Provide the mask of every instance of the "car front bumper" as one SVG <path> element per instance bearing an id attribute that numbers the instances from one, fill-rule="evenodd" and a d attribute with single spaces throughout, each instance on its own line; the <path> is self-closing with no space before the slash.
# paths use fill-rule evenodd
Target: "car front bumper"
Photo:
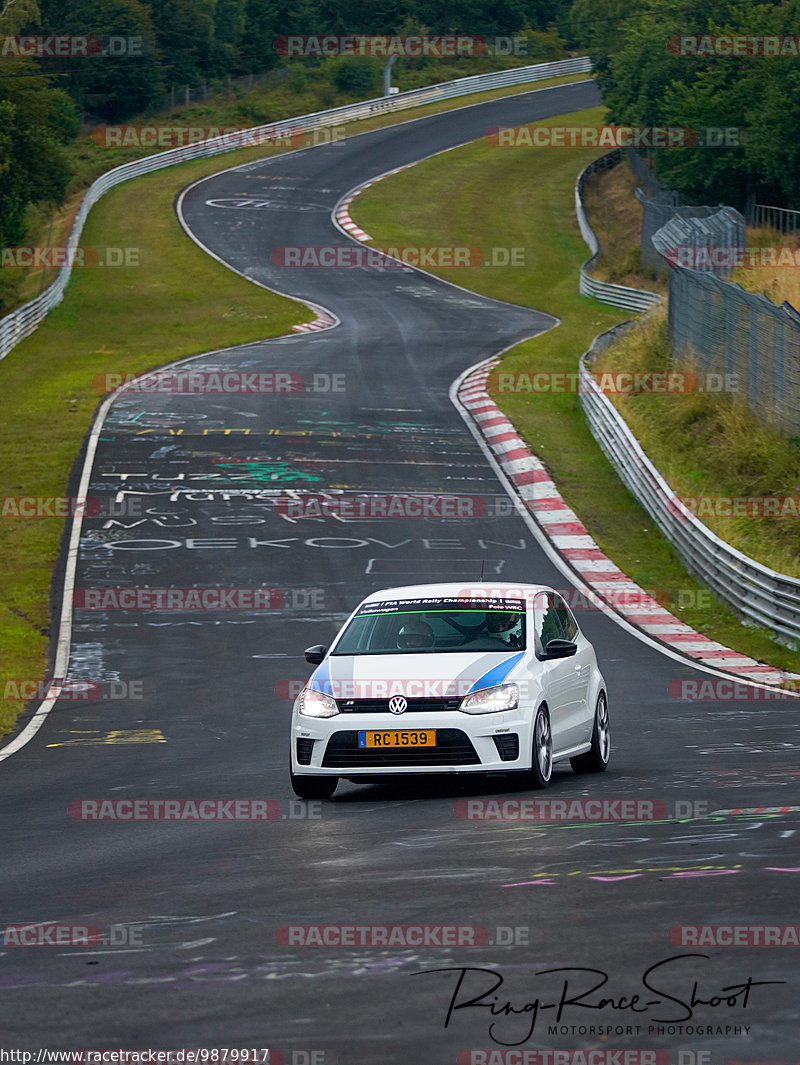
<path id="1" fill-rule="evenodd" d="M 355 777 L 362 774 L 368 776 L 435 773 L 504 772 L 530 768 L 532 740 L 530 718 L 521 709 L 482 716 L 457 712 L 405 714 L 402 720 L 387 714 L 342 713 L 330 718 L 319 719 L 303 717 L 295 711 L 292 723 L 292 769 L 295 774 Z M 390 747 L 386 750 L 359 747 L 358 734 L 366 731 L 395 732 L 436 730 L 436 747 Z M 298 746 L 303 759 L 298 761 Z"/>

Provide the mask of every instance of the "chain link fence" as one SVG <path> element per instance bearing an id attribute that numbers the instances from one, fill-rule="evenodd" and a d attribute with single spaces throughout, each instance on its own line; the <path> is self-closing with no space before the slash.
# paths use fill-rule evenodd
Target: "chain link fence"
<path id="1" fill-rule="evenodd" d="M 720 206 L 683 206 L 678 203 L 679 194 L 670 190 L 664 190 L 649 198 L 644 195 L 641 189 L 637 189 L 635 194 L 643 209 L 640 243 L 642 265 L 661 276 L 665 268 L 663 256 L 654 246 L 653 241 L 655 234 L 675 218 L 685 219 L 708 219 L 720 210 Z"/>
<path id="2" fill-rule="evenodd" d="M 651 270 L 660 278 L 665 268 L 663 253 L 654 246 L 653 239 L 655 234 L 674 219 L 709 219 L 717 215 L 723 206 L 682 206 L 680 192 L 666 187 L 656 178 L 647 162 L 629 146 L 626 150 L 626 158 L 636 178 L 644 188 L 636 188 L 635 195 L 643 209 L 642 226 L 640 236 L 641 261 L 644 268 Z M 735 232 L 724 230 L 707 234 L 709 238 L 714 237 L 726 247 L 734 246 L 728 242 L 733 238 L 743 245 L 744 228 Z M 712 246 L 703 241 L 703 230 L 699 228 L 695 232 L 706 246 Z"/>
<path id="3" fill-rule="evenodd" d="M 731 207 L 720 207 L 710 215 L 690 218 L 680 215 L 675 216 L 653 234 L 651 244 L 654 250 L 668 266 L 686 267 L 725 276 L 736 266 L 737 251 L 746 245 L 746 228 L 744 216 Z"/>
<path id="4" fill-rule="evenodd" d="M 779 307 L 765 296 L 750 292 L 726 280 L 746 245 L 746 218 L 728 206 L 681 206 L 679 192 L 662 187 L 642 158 L 629 149 L 626 156 L 637 178 L 650 192 L 649 197 L 638 187 L 635 193 L 643 209 L 641 240 L 642 264 L 658 272 L 668 269 L 668 318 L 670 343 L 675 364 L 691 365 L 697 372 L 727 376 L 732 388 L 745 395 L 751 409 L 764 422 L 773 422 L 784 435 L 800 437 L 800 313 L 786 301 Z M 768 226 L 783 234 L 799 232 L 800 212 L 751 203 L 747 207 L 747 220 L 751 225 Z"/>
<path id="5" fill-rule="evenodd" d="M 668 309 L 670 342 L 676 363 L 691 364 L 702 372 L 729 375 L 734 388 L 745 394 L 753 412 L 764 421 L 774 421 L 782 434 L 800 437 L 800 313 L 788 303 L 777 306 L 764 296 L 749 292 L 712 274 L 685 268 L 669 267 L 669 288 Z"/>

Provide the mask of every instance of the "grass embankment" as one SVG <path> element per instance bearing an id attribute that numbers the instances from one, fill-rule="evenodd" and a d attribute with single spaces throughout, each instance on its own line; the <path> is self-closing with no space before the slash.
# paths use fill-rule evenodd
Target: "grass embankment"
<path id="1" fill-rule="evenodd" d="M 800 452 L 795 441 L 782 436 L 775 428 L 762 424 L 750 409 L 743 393 L 691 393 L 687 394 L 610 396 L 655 464 L 679 496 L 693 501 L 699 517 L 720 537 L 749 556 L 778 571 L 800 578 Z M 599 176 L 585 202 L 592 205 L 594 227 L 606 229 L 601 241 L 612 262 L 634 262 L 638 253 L 637 227 L 628 225 L 633 209 L 613 193 L 635 184 L 627 164 Z M 664 310 L 647 322 L 605 350 L 597 360 L 596 370 L 674 371 Z M 800 272 L 796 266 L 769 266 L 769 255 L 755 251 L 755 265 L 738 267 L 728 278 L 749 291 L 761 293 L 778 305 L 785 300 L 800 308 Z M 782 236 L 774 230 L 749 228 L 747 232 L 747 249 L 789 250 L 785 260 L 794 262 L 799 243 L 797 236 Z M 756 512 L 767 506 L 774 510 L 770 517 Z M 692 372 L 695 368 L 682 362 L 680 369 Z M 642 210 L 633 198 L 638 218 Z"/>
<path id="2" fill-rule="evenodd" d="M 763 426 L 751 411 L 744 396 L 735 393 L 705 394 L 693 392 L 685 394 L 609 396 L 671 487 L 717 535 L 747 555 L 780 572 L 800 578 L 800 452 L 795 441 L 782 437 L 776 429 Z M 666 311 L 660 314 L 604 351 L 597 363 L 597 370 L 647 370 L 666 371 L 674 369 L 667 330 Z M 774 507 L 768 517 L 762 511 Z"/>
<path id="3" fill-rule="evenodd" d="M 667 286 L 666 277 L 656 279 L 651 272 L 643 268 L 641 260 L 640 239 L 643 209 L 635 195 L 637 181 L 629 166 L 624 162 L 608 170 L 599 172 L 591 176 L 584 189 L 584 205 L 598 239 L 602 257 L 592 268 L 591 275 L 601 281 L 666 293 Z"/>
<path id="4" fill-rule="evenodd" d="M 764 262 L 768 265 L 750 265 L 737 267 L 726 280 L 737 283 L 747 290 L 767 296 L 771 301 L 779 305 L 785 301 L 800 309 L 800 234 L 782 235 L 775 230 L 747 227 L 747 248 L 775 249 L 776 256 L 784 253 L 784 249 L 788 250 L 792 261 L 792 266 L 769 266 L 765 253 L 755 253 L 755 263 Z"/>
<path id="5" fill-rule="evenodd" d="M 561 317 L 562 325 L 515 348 L 503 358 L 503 372 L 575 372 L 579 358 L 597 334 L 627 316 L 578 294 L 578 269 L 587 254 L 573 212 L 573 189 L 576 175 L 599 152 L 591 150 L 494 148 L 485 142 L 476 142 L 425 161 L 377 184 L 356 199 L 352 214 L 379 246 L 450 245 L 525 247 L 525 266 L 435 269 L 438 276 L 487 295 L 540 309 Z M 660 600 L 689 624 L 722 643 L 777 666 L 796 670 L 798 657 L 771 639 L 768 633 L 748 627 L 688 574 L 676 553 L 625 487 L 591 436 L 575 394 L 521 392 L 495 395 L 496 401 L 548 467 L 568 504 L 579 514 L 603 550 L 644 588 L 661 589 Z M 569 115 L 571 124 L 597 125 L 602 119 L 601 108 Z"/>
<path id="6" fill-rule="evenodd" d="M 0 497 L 64 497 L 68 478 L 99 399 L 92 383 L 94 375 L 111 371 L 141 372 L 182 357 L 285 333 L 292 325 L 313 318 L 305 306 L 266 291 L 237 276 L 206 255 L 182 234 L 173 211 L 175 192 L 201 176 L 280 151 L 264 147 L 234 151 L 205 161 L 182 164 L 112 189 L 92 210 L 81 241 L 83 246 L 138 248 L 141 267 L 75 270 L 64 299 L 35 332 L 0 362 L 0 389 L 6 398 L 0 430 L 0 451 L 5 459 L 0 475 Z M 0 736 L 11 729 L 24 704 L 6 682 L 43 678 L 51 627 L 59 617 L 50 618 L 48 606 L 51 575 L 65 521 L 59 517 L 19 518 L 7 515 L 0 518 L 0 694 Z M 453 100 L 349 124 L 344 131 L 349 135 L 452 108 Z M 125 160 L 95 146 L 94 162 L 86 169 L 86 180 Z M 168 120 L 196 124 L 199 117 L 196 110 L 171 114 Z M 472 95 L 463 105 L 520 91 L 513 89 Z M 202 117 L 203 125 L 219 124 L 228 117 L 220 111 Z M 64 210 L 64 222 L 70 222 L 82 192 Z M 68 224 L 59 237 L 54 226 L 52 244 L 63 243 Z M 537 88 L 576 79 L 568 77 L 537 84 Z M 289 114 L 303 110 L 299 101 Z"/>

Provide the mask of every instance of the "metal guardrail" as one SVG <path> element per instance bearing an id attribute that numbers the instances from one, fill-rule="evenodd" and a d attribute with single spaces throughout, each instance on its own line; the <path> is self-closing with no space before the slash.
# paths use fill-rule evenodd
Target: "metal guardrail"
<path id="1" fill-rule="evenodd" d="M 78 248 L 82 230 L 91 207 L 110 189 L 130 179 L 185 161 L 209 157 L 255 143 L 283 132 L 303 132 L 335 125 L 342 122 L 366 118 L 454 97 L 576 73 L 586 73 L 592 69 L 588 56 L 570 59 L 466 77 L 435 85 L 253 127 L 232 136 L 221 136 L 148 156 L 107 171 L 91 185 L 84 196 L 67 242 L 68 249 Z M 39 296 L 0 320 L 0 359 L 4 358 L 14 346 L 34 331 L 49 311 L 61 301 L 71 274 L 71 266 L 62 267 L 55 281 Z"/>
<path id="2" fill-rule="evenodd" d="M 619 326 L 596 338 L 588 352 L 582 356 L 579 366 L 579 398 L 593 435 L 626 485 L 677 550 L 689 570 L 706 583 L 741 616 L 794 644 L 800 641 L 800 580 L 774 571 L 743 554 L 717 536 L 684 506 L 646 455 L 625 421 L 598 385 L 589 367 L 599 351 L 619 333 Z"/>
<path id="3" fill-rule="evenodd" d="M 599 170 L 608 169 L 618 164 L 623 156 L 622 149 L 617 149 L 612 152 L 598 158 L 588 165 L 578 176 L 575 186 L 575 208 L 581 233 L 591 252 L 591 257 L 580 267 L 579 290 L 581 294 L 591 296 L 605 303 L 639 313 L 645 312 L 662 302 L 663 297 L 656 293 L 601 281 L 591 277 L 589 271 L 600 258 L 599 244 L 586 215 L 582 200 L 585 183 L 588 177 Z"/>

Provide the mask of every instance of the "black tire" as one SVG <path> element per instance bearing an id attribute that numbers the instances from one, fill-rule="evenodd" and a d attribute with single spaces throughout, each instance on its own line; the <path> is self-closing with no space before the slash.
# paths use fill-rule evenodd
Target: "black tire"
<path id="1" fill-rule="evenodd" d="M 291 786 L 296 796 L 301 799 L 308 800 L 327 800 L 331 799 L 339 782 L 339 778 L 335 776 L 320 776 L 296 775 L 290 770 Z"/>
<path id="2" fill-rule="evenodd" d="M 552 737 L 547 707 L 541 706 L 537 711 L 534 721 L 531 759 L 532 763 L 528 776 L 532 788 L 538 790 L 546 788 L 550 781 L 552 773 Z"/>
<path id="3" fill-rule="evenodd" d="M 570 764 L 575 773 L 598 773 L 603 772 L 608 768 L 611 748 L 609 714 L 606 693 L 601 691 L 598 696 L 596 704 L 591 744 L 591 749 L 584 754 L 570 759 Z"/>

